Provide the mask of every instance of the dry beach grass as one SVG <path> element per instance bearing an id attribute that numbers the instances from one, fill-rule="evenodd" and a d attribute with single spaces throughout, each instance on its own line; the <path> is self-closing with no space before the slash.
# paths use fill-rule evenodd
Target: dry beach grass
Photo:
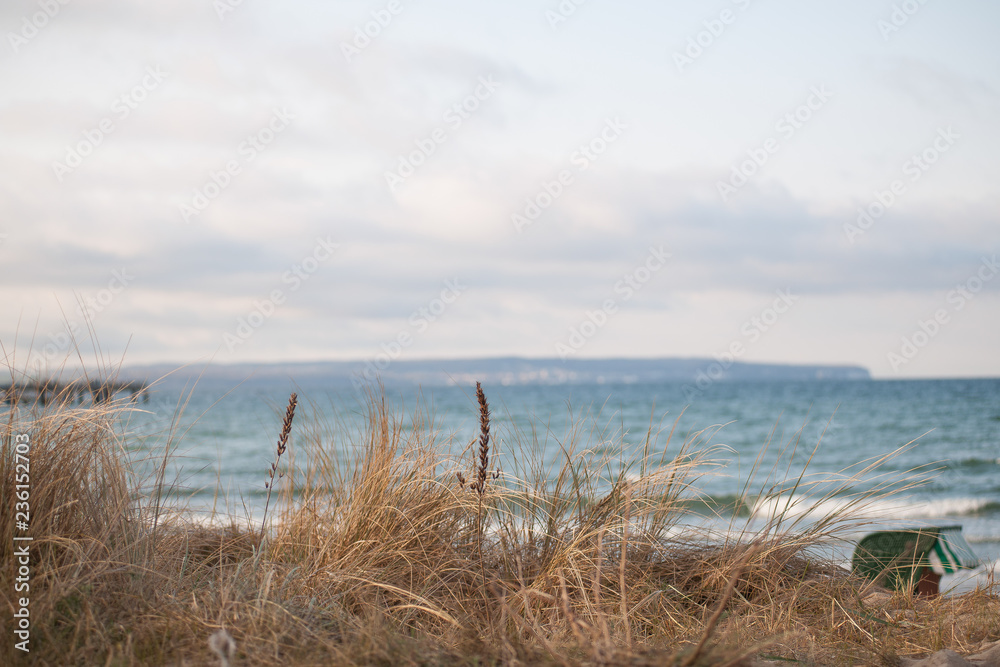
<path id="1" fill-rule="evenodd" d="M 11 552 L 14 533 L 15 435 L 28 433 L 31 441 L 31 653 L 16 652 L 12 633 L 4 631 L 0 647 L 5 664 L 116 665 L 413 664 L 734 665 L 769 659 L 784 664 L 898 664 L 899 656 L 925 654 L 947 647 L 969 655 L 1000 639 L 1000 597 L 985 590 L 927 601 L 877 590 L 821 558 L 815 549 L 838 537 L 851 518 L 834 516 L 805 525 L 779 515 L 760 532 L 713 537 L 677 529 L 712 454 L 695 436 L 686 439 L 651 428 L 642 449 L 628 459 L 630 474 L 607 475 L 582 425 L 559 440 L 563 463 L 550 470 L 531 454 L 535 436 L 513 431 L 503 439 L 492 433 L 486 394 L 477 391 L 480 432 L 461 457 L 449 456 L 431 417 L 418 409 L 408 420 L 392 412 L 379 388 L 368 395 L 364 426 L 350 442 L 339 442 L 328 431 L 292 425 L 295 401 L 289 405 L 274 467 L 261 473 L 277 496 L 268 525 L 205 526 L 164 507 L 163 494 L 140 493 L 117 416 L 128 406 L 76 407 L 58 404 L 10 411 L 1 428 L 0 603 L 8 620 L 16 605 Z M 306 467 L 278 466 L 286 447 L 309 453 Z M 762 492 L 778 494 L 806 483 L 804 478 L 770 485 Z M 506 447 L 512 470 L 496 468 L 500 447 Z"/>

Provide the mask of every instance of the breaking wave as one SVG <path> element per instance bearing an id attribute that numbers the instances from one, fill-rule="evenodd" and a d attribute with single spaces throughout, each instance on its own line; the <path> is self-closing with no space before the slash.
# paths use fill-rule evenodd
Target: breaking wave
<path id="1" fill-rule="evenodd" d="M 855 513 L 860 517 L 876 519 L 932 519 L 946 517 L 980 516 L 1000 514 L 1000 501 L 978 498 L 948 498 L 931 501 L 909 501 L 902 499 L 878 500 L 852 505 L 851 499 L 841 498 L 815 499 L 805 496 L 786 496 L 759 499 L 752 505 L 751 512 L 752 517 L 765 518 L 782 514 L 788 517 L 819 518 L 845 512 Z"/>

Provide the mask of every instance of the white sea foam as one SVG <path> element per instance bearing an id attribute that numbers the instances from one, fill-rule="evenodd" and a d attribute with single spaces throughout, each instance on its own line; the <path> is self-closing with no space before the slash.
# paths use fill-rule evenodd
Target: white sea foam
<path id="1" fill-rule="evenodd" d="M 953 574 L 942 575 L 939 587 L 942 593 L 949 595 L 956 595 L 973 591 L 977 588 L 988 589 L 991 583 L 995 582 L 1000 574 L 1000 561 L 993 561 L 984 564 L 973 570 L 960 570 Z"/>
<path id="2" fill-rule="evenodd" d="M 947 498 L 933 501 L 928 501 L 906 504 L 894 511 L 896 516 L 903 518 L 934 518 L 950 516 L 964 516 L 973 514 L 983 509 L 990 501 L 978 498 Z"/>
<path id="3" fill-rule="evenodd" d="M 818 518 L 849 512 L 858 518 L 882 520 L 889 519 L 930 519 L 971 515 L 983 509 L 990 501 L 978 498 L 949 498 L 930 501 L 917 501 L 902 499 L 875 500 L 858 503 L 852 498 L 830 498 L 821 500 L 799 495 L 776 497 L 761 499 L 754 504 L 752 515 L 759 518 L 765 518 L 781 515 L 792 518 Z"/>

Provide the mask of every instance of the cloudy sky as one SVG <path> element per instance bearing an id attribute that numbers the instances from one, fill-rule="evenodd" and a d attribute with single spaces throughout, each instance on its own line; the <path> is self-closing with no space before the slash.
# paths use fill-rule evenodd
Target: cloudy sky
<path id="1" fill-rule="evenodd" d="M 607 1 L 346 0 L 342 2 L 233 0 L 5 0 L 0 7 L 0 293 L 3 305 L 0 335 L 6 353 L 57 366 L 67 351 L 68 330 L 86 341 L 92 326 L 104 354 L 130 363 L 283 360 L 500 356 L 718 356 L 733 348 L 743 361 L 863 364 L 879 377 L 1000 376 L 1000 265 L 1000 41 L 1000 4 L 986 0 L 849 0 L 816 4 L 789 0 Z"/>

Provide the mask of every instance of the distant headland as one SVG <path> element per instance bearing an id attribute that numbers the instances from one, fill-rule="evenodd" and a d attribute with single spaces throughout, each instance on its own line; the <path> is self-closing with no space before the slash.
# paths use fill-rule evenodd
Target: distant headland
<path id="1" fill-rule="evenodd" d="M 480 381 L 491 384 L 514 385 L 542 385 L 610 383 L 693 382 L 708 378 L 713 381 L 794 381 L 871 380 L 870 372 L 862 366 L 776 364 L 718 360 L 711 358 L 645 358 L 572 359 L 503 357 L 495 358 L 417 360 L 391 360 L 384 356 L 367 361 L 330 361 L 220 364 L 197 364 L 182 369 L 166 364 L 127 367 L 122 369 L 121 376 L 152 381 L 168 374 L 177 379 L 227 380 L 236 381 L 292 378 L 300 382 L 321 381 L 332 384 L 370 383 L 380 378 L 386 384 L 407 384 L 429 386 L 466 385 Z"/>

